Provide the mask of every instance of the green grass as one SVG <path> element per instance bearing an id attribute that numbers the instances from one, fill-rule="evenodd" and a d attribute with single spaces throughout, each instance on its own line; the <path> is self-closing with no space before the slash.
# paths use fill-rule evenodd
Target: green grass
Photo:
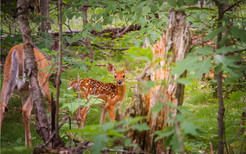
<path id="1" fill-rule="evenodd" d="M 9 107 L 9 111 L 5 114 L 2 126 L 1 139 L 1 143 L 0 148 L 1 146 L 1 150 L 0 152 L 5 154 L 22 153 L 30 153 L 32 152 L 32 148 L 26 148 L 25 145 L 25 136 L 24 125 L 21 110 L 21 106 L 18 97 L 12 97 L 9 102 L 8 107 Z M 43 144 L 43 142 L 37 133 L 36 134 L 34 123 L 35 119 L 33 117 L 35 116 L 32 116 L 31 121 L 31 126 L 32 142 L 33 148 L 34 146 Z"/>

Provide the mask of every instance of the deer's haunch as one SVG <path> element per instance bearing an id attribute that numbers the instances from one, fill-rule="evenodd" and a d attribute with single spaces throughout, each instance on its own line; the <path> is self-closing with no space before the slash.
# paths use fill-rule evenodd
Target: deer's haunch
<path id="1" fill-rule="evenodd" d="M 88 100 L 88 96 L 91 95 L 95 95 L 99 98 L 105 101 L 101 104 L 100 105 L 102 109 L 101 112 L 101 117 L 100 122 L 101 124 L 105 122 L 106 118 L 106 114 L 108 111 L 110 119 L 113 121 L 115 120 L 115 107 L 119 107 L 124 99 L 126 90 L 125 79 L 125 74 L 130 70 L 115 72 L 112 64 L 108 64 L 108 71 L 114 75 L 116 82 L 117 83 L 106 83 L 93 79 L 89 78 L 81 79 L 78 83 L 78 80 L 73 80 L 70 84 L 68 88 L 68 89 L 72 89 L 72 88 L 76 91 L 80 91 L 82 92 L 77 95 L 81 95 L 84 98 Z M 79 124 L 80 123 L 82 128 L 83 127 L 84 127 L 86 116 L 89 111 L 89 109 L 84 107 L 81 111 L 79 107 L 79 109 L 76 118 Z"/>
<path id="2" fill-rule="evenodd" d="M 23 45 L 16 45 L 10 50 L 6 59 L 4 66 L 4 79 L 1 94 L 0 117 L 0 136 L 1 134 L 1 128 L 4 116 L 4 113 L 7 109 L 7 105 L 12 93 L 14 93 L 20 96 L 22 108 L 22 112 L 24 121 L 25 133 L 25 144 L 30 147 L 31 145 L 30 119 L 31 112 L 33 107 L 33 103 L 29 94 L 29 84 L 26 78 L 26 74 L 24 64 L 25 56 L 24 49 Z M 47 69 L 51 64 L 47 60 L 43 54 L 36 48 L 34 48 L 35 59 L 37 63 L 38 71 L 38 81 L 44 100 L 45 98 L 50 104 L 51 102 L 49 87 L 49 82 L 47 81 L 51 75 L 49 70 Z M 53 82 L 56 80 L 52 80 Z"/>

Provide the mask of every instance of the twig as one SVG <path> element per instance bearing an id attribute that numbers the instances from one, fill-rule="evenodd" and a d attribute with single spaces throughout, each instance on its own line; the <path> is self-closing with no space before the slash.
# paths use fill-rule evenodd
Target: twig
<path id="1" fill-rule="evenodd" d="M 69 30 L 72 34 L 72 31 L 69 25 L 64 22 L 64 25 L 68 27 Z"/>
<path id="2" fill-rule="evenodd" d="M 119 50 L 122 51 L 130 49 L 128 48 L 118 48 L 104 47 L 100 46 L 96 44 L 92 44 L 92 46 L 93 46 L 100 49 L 107 50 Z"/>
<path id="3" fill-rule="evenodd" d="M 241 0 L 240 0 L 236 2 L 230 6 L 225 10 L 224 9 L 224 13 L 230 10 L 241 2 Z"/>
<path id="4" fill-rule="evenodd" d="M 44 148 L 54 137 L 56 133 L 57 132 L 53 131 L 50 137 L 41 147 L 42 148 Z"/>
<path id="5" fill-rule="evenodd" d="M 60 129 L 65 123 L 67 121 L 68 118 L 70 120 L 70 116 L 66 116 L 65 118 L 63 118 L 62 122 L 60 124 L 59 126 L 58 129 Z M 70 126 L 71 127 L 71 126 Z M 71 128 L 70 129 L 71 129 Z"/>
<path id="6" fill-rule="evenodd" d="M 241 49 L 243 50 L 238 50 L 233 52 L 229 52 L 225 55 L 231 55 L 236 53 L 240 53 L 244 51 L 246 51 L 246 49 Z"/>
<path id="7" fill-rule="evenodd" d="M 79 154 L 83 151 L 86 150 L 93 145 L 95 144 L 89 141 L 85 141 L 85 142 L 80 143 L 80 145 L 76 147 L 73 151 L 74 154 Z"/>

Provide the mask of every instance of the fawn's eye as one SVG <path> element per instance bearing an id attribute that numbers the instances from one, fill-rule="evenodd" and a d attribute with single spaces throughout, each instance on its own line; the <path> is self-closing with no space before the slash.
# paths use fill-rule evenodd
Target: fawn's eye
<path id="1" fill-rule="evenodd" d="M 116 78 L 118 76 L 115 75 L 114 77 Z"/>
<path id="2" fill-rule="evenodd" d="M 123 78 L 125 78 L 125 75 L 123 75 Z"/>

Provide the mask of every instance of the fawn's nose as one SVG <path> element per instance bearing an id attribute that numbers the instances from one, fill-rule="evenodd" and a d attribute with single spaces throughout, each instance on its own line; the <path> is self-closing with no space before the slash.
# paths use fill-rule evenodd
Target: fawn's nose
<path id="1" fill-rule="evenodd" d="M 116 82 L 120 85 L 122 82 L 123 81 L 119 80 Z"/>

